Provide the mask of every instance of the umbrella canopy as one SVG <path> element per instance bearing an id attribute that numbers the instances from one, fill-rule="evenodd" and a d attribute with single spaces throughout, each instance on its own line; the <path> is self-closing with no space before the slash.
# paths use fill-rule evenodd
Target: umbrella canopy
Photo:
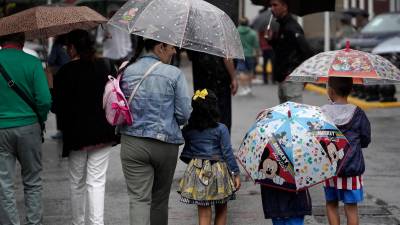
<path id="1" fill-rule="evenodd" d="M 239 34 L 234 24 L 227 14 L 213 5 L 202 0 L 130 0 L 110 19 L 109 24 L 113 25 L 130 33 L 156 40 L 182 48 L 203 52 L 227 58 L 244 58 L 242 46 Z"/>
<path id="2" fill-rule="evenodd" d="M 375 47 L 372 51 L 373 54 L 387 54 L 396 53 L 400 53 L 400 37 L 393 37 L 381 43 Z"/>
<path id="3" fill-rule="evenodd" d="M 27 39 L 45 38 L 69 32 L 75 29 L 90 29 L 99 25 L 99 24 L 107 22 L 106 18 L 89 8 L 84 6 L 80 7 L 70 6 L 40 6 L 31 8 L 9 16 L 0 19 L 0 36 L 23 32 L 25 33 Z"/>
<path id="4" fill-rule="evenodd" d="M 352 77 L 355 84 L 377 84 L 394 83 L 400 81 L 400 70 L 389 61 L 381 56 L 361 51 L 351 49 L 348 47 L 345 49 L 333 51 L 322 52 L 310 58 L 304 62 L 291 73 L 287 80 L 292 81 L 322 83 L 326 83 L 329 77 Z"/>
<path id="5" fill-rule="evenodd" d="M 265 110 L 260 113 L 255 123 L 246 134 L 237 154 L 237 158 L 246 171 L 255 182 L 275 188 L 291 191 L 296 191 L 307 188 L 313 185 L 317 184 L 338 174 L 342 164 L 346 159 L 346 155 L 350 148 L 348 142 L 342 133 L 337 129 L 335 125 L 325 117 L 319 107 L 289 102 Z"/>
<path id="6" fill-rule="evenodd" d="M 328 11 L 335 11 L 335 0 L 285 0 L 288 4 L 290 12 L 299 16 L 302 16 L 314 13 Z M 270 5 L 270 0 L 252 0 L 253 4 L 259 5 L 263 5 L 265 6 Z"/>

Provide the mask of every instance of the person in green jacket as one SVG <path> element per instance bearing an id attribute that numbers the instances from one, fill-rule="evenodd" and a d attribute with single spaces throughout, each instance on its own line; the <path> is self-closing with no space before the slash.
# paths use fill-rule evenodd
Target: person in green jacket
<path id="1" fill-rule="evenodd" d="M 260 55 L 260 50 L 257 32 L 253 30 L 253 29 L 249 27 L 249 23 L 247 18 L 240 18 L 239 23 L 238 30 L 242 44 L 244 52 L 245 60 L 239 60 L 237 63 L 236 69 L 239 74 L 240 88 L 238 95 L 246 95 L 251 94 L 251 81 L 253 77 L 257 63 L 258 56 Z"/>
<path id="2" fill-rule="evenodd" d="M 0 97 L 1 101 L 0 108 L 0 224 L 15 225 L 20 225 L 19 216 L 17 210 L 14 189 L 14 180 L 16 159 L 21 164 L 21 172 L 24 188 L 26 224 L 35 225 L 42 225 L 42 180 L 40 174 L 42 169 L 41 156 L 41 147 L 42 143 L 41 130 L 36 113 L 32 109 L 13 89 L 9 87 L 5 79 L 0 74 Z M 45 73 L 40 60 L 33 56 L 26 54 L 22 50 L 25 41 L 25 37 L 23 33 L 19 33 L 0 37 L 0 63 L 15 83 L 31 100 L 35 104 L 37 112 L 43 121 L 45 121 L 51 105 L 51 98 Z"/>

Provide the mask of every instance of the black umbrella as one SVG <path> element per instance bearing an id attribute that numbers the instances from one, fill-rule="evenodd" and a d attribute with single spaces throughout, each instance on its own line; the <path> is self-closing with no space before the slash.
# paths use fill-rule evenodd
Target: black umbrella
<path id="1" fill-rule="evenodd" d="M 348 15 L 352 17 L 362 16 L 365 17 L 369 17 L 369 13 L 365 10 L 358 8 L 350 8 L 346 10 L 343 10 L 342 12 L 343 14 Z"/>
<path id="2" fill-rule="evenodd" d="M 288 3 L 289 9 L 290 12 L 299 16 L 302 16 L 314 13 L 328 11 L 335 11 L 335 0 L 283 0 Z M 270 5 L 270 0 L 251 0 L 253 4 L 266 6 Z"/>
<path id="3" fill-rule="evenodd" d="M 118 8 L 114 11 L 117 11 L 119 7 L 120 7 L 127 1 L 125 0 L 79 0 L 75 2 L 75 5 L 80 6 L 86 6 L 91 8 L 95 10 L 103 15 L 107 17 L 108 12 L 107 8 L 113 5 L 114 6 L 118 6 Z"/>

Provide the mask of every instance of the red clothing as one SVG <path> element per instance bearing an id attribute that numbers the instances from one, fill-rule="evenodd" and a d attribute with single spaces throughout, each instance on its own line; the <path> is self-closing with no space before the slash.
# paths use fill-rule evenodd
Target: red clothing
<path id="1" fill-rule="evenodd" d="M 259 39 L 259 43 L 261 50 L 269 50 L 273 48 L 268 44 L 268 43 L 264 36 L 265 36 L 265 31 L 259 31 L 258 34 L 259 38 L 257 39 Z"/>
<path id="2" fill-rule="evenodd" d="M 334 177 L 325 181 L 325 186 L 328 187 L 333 187 L 337 189 L 348 190 L 357 190 L 362 188 L 363 187 L 363 183 L 362 176 L 354 176 L 352 177 Z"/>

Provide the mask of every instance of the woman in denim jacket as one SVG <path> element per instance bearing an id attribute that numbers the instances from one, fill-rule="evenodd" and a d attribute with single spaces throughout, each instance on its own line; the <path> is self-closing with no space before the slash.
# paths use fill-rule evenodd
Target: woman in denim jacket
<path id="1" fill-rule="evenodd" d="M 212 213 L 212 206 L 215 206 L 215 225 L 225 225 L 227 217 L 227 202 L 235 197 L 234 193 L 240 188 L 239 169 L 234 156 L 231 145 L 229 132 L 226 126 L 219 122 L 219 115 L 216 95 L 210 90 L 204 89 L 201 91 L 196 91 L 192 101 L 193 111 L 188 124 L 183 131 L 185 142 L 185 146 L 180 158 L 188 164 L 187 168 L 183 177 L 180 182 L 178 191 L 181 196 L 181 201 L 188 204 L 194 204 L 198 206 L 199 225 L 211 225 Z"/>
<path id="2" fill-rule="evenodd" d="M 130 203 L 130 225 L 168 225 L 168 203 L 169 195 L 178 155 L 178 146 L 184 143 L 180 127 L 188 121 L 191 111 L 190 98 L 187 91 L 187 84 L 183 73 L 176 67 L 169 65 L 171 58 L 176 52 L 173 46 L 153 40 L 148 39 L 143 42 L 146 52 L 125 69 L 121 83 L 122 90 L 126 97 L 130 95 L 148 69 L 157 62 L 161 61 L 141 83 L 130 105 L 131 112 L 134 120 L 132 125 L 118 127 L 121 134 L 121 159 L 123 172 L 126 180 Z M 143 49 L 138 49 L 138 53 Z"/>

